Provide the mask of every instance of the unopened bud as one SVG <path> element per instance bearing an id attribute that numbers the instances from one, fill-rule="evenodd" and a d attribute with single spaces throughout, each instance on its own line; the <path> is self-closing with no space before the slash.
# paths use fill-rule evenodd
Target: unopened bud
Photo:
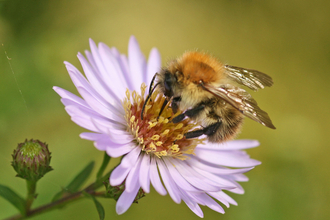
<path id="1" fill-rule="evenodd" d="M 27 140 L 23 143 L 18 144 L 18 147 L 14 151 L 12 156 L 13 158 L 12 165 L 17 173 L 16 177 L 17 176 L 30 181 L 35 181 L 35 182 L 45 175 L 45 174 L 53 169 L 49 166 L 51 158 L 51 154 L 48 149 L 48 145 L 38 140 Z"/>

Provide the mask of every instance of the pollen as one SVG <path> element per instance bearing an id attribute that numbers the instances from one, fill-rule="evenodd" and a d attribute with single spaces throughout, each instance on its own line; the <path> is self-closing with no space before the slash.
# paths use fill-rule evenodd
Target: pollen
<path id="1" fill-rule="evenodd" d="M 141 118 L 141 113 L 145 100 L 146 85 L 143 83 L 141 86 L 141 92 L 140 96 L 136 91 L 131 92 L 126 89 L 126 97 L 123 101 L 123 105 L 125 110 L 125 117 L 127 124 L 127 131 L 133 135 L 137 144 L 141 147 L 141 151 L 147 154 L 154 155 L 159 158 L 164 157 L 173 157 L 182 160 L 188 159 L 190 154 L 194 154 L 194 150 L 198 144 L 202 144 L 205 139 L 196 138 L 188 139 L 185 138 L 184 134 L 195 129 L 199 126 L 188 118 L 187 118 L 177 124 L 170 121 L 175 117 L 183 112 L 178 111 L 175 115 L 169 105 L 169 103 L 164 109 L 160 116 L 159 114 L 160 110 L 166 98 L 156 89 L 149 100 L 144 109 L 143 116 L 143 121 Z"/>

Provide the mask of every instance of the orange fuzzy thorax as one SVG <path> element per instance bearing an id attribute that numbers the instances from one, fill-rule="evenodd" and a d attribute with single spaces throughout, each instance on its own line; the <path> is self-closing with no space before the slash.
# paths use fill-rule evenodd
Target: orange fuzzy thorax
<path id="1" fill-rule="evenodd" d="M 184 78 L 188 81 L 195 83 L 199 83 L 201 80 L 204 83 L 209 84 L 216 83 L 224 79 L 225 75 L 223 74 L 224 70 L 224 65 L 215 58 L 205 53 L 194 51 L 192 52 L 187 52 L 182 55 L 182 57 L 177 60 L 179 68 L 180 68 L 182 73 L 184 74 Z"/>

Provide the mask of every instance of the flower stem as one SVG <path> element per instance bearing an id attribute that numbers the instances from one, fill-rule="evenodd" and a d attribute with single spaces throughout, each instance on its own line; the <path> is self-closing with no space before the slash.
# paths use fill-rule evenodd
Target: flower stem
<path id="1" fill-rule="evenodd" d="M 26 213 L 28 213 L 35 198 L 36 198 L 36 193 L 35 195 L 36 189 L 36 181 L 26 180 L 27 186 L 27 190 L 28 192 L 26 202 Z"/>
<path id="2" fill-rule="evenodd" d="M 95 190 L 102 186 L 104 181 L 109 178 L 111 171 L 107 173 L 104 176 L 88 186 L 84 189 L 78 192 L 70 194 L 60 199 L 55 201 L 30 210 L 31 205 L 35 197 L 35 191 L 36 183 L 32 184 L 33 183 L 28 183 L 28 188 L 29 190 L 27 202 L 27 207 L 29 206 L 25 215 L 19 214 L 8 218 L 5 220 L 18 220 L 23 219 L 52 210 L 67 204 L 86 197 L 83 194 L 83 192 L 87 193 L 91 195 L 99 197 L 103 197 L 105 196 L 105 192 L 95 192 Z M 34 189 L 33 193 L 32 194 L 32 189 Z M 30 190 L 29 186 L 30 188 L 31 186 L 31 192 Z"/>
<path id="3" fill-rule="evenodd" d="M 97 174 L 97 180 L 101 178 L 103 173 L 107 166 L 111 158 L 110 158 L 106 152 L 105 151 L 102 164 Z"/>

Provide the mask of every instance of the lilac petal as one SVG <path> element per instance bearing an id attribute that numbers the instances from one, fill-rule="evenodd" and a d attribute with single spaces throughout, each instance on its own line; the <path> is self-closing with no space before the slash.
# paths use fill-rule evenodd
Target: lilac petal
<path id="1" fill-rule="evenodd" d="M 159 52 L 156 48 L 152 48 L 152 49 L 150 52 L 147 67 L 147 74 L 143 76 L 143 81 L 147 83 L 149 83 L 154 75 L 158 72 L 160 71 L 161 67 L 161 57 Z"/>
<path id="2" fill-rule="evenodd" d="M 101 138 L 97 140 L 96 139 L 96 144 L 100 146 L 105 146 L 107 149 L 107 151 L 113 151 L 118 152 L 116 153 L 122 152 L 122 154 L 120 156 L 124 154 L 125 154 L 126 148 L 130 151 L 136 147 L 136 144 L 132 142 L 124 143 L 125 144 L 119 143 L 117 143 L 112 140 L 108 135 L 105 135 Z M 111 152 L 111 156 L 113 156 L 114 157 L 112 152 Z"/>
<path id="3" fill-rule="evenodd" d="M 136 164 L 133 166 L 128 175 L 125 182 L 125 191 L 129 192 L 133 192 L 131 191 L 134 190 L 134 185 L 135 187 L 136 182 L 139 182 L 139 176 L 141 164 L 141 161 L 142 157 L 139 157 L 139 158 Z M 139 184 L 140 186 L 140 183 Z"/>
<path id="4" fill-rule="evenodd" d="M 132 167 L 136 165 L 138 159 L 141 152 L 141 151 L 140 147 L 135 147 L 134 149 L 123 158 L 121 162 L 121 166 L 126 167 Z"/>
<path id="5" fill-rule="evenodd" d="M 124 132 L 119 130 L 111 129 L 110 124 L 110 122 L 108 127 L 104 127 L 103 125 L 98 123 L 92 117 L 90 120 L 93 124 L 97 130 L 98 133 L 103 133 L 107 134 L 112 142 L 120 144 L 126 144 L 132 142 L 133 138 L 133 136 Z M 116 133 L 118 133 L 121 132 L 121 135 L 116 135 Z"/>
<path id="6" fill-rule="evenodd" d="M 85 139 L 89 140 L 94 141 L 94 145 L 97 149 L 101 151 L 105 151 L 107 147 L 108 146 L 102 145 L 101 146 L 96 144 L 98 140 L 101 140 L 106 138 L 106 135 L 97 133 L 85 132 L 86 133 L 81 133 L 80 136 L 82 139 Z"/>
<path id="7" fill-rule="evenodd" d="M 112 100 L 112 99 L 105 100 L 104 97 L 97 92 L 90 84 L 82 74 L 70 64 L 68 62 L 67 66 L 68 72 L 74 84 L 77 88 L 78 89 L 79 87 L 83 88 L 88 91 L 89 94 L 101 104 L 106 108 L 110 109 L 112 111 L 116 114 L 122 116 L 123 114 L 123 107 L 120 101 L 114 102 L 116 101 L 108 102 Z M 81 63 L 84 64 L 84 62 Z M 87 101 L 86 98 L 85 101 Z"/>
<path id="8" fill-rule="evenodd" d="M 104 61 L 105 63 L 107 58 L 108 60 L 107 64 L 108 63 L 112 60 L 111 57 L 107 56 L 105 57 L 100 55 L 104 55 L 104 53 L 100 54 L 98 49 L 96 45 L 92 39 L 90 39 L 90 46 L 92 54 L 92 56 L 96 65 L 97 70 L 99 74 L 89 75 L 91 76 L 89 77 L 98 77 L 98 75 L 102 76 L 97 81 L 93 81 L 97 83 L 92 85 L 98 87 L 103 88 L 100 86 L 105 84 L 103 83 L 105 82 L 109 83 L 108 86 L 104 86 L 105 89 L 106 87 L 108 91 L 110 90 L 116 94 L 116 97 L 122 97 L 126 88 L 126 85 L 121 80 L 117 80 L 119 75 L 123 74 L 112 69 L 111 68 L 109 73 L 107 70 L 104 65 Z M 123 87 L 119 86 L 117 85 L 122 85 Z M 104 91 L 107 93 L 106 89 Z M 111 89 L 114 88 L 116 89 Z"/>
<path id="9" fill-rule="evenodd" d="M 229 175 L 239 173 L 244 173 L 249 171 L 255 167 L 248 168 L 236 169 L 231 169 L 223 167 L 209 163 L 206 161 L 202 161 L 197 159 L 193 156 L 190 156 L 192 157 L 188 160 L 186 162 L 192 167 L 198 168 L 205 171 L 216 174 L 225 175 Z"/>
<path id="10" fill-rule="evenodd" d="M 118 65 L 123 75 L 122 76 L 125 82 L 126 82 L 127 88 L 131 91 L 135 90 L 134 89 L 133 83 L 131 78 L 130 75 L 130 71 L 128 61 L 126 55 L 122 54 L 121 55 L 117 49 L 113 47 L 114 48 L 110 48 L 111 53 L 112 53 L 115 58 L 116 62 Z"/>
<path id="11" fill-rule="evenodd" d="M 219 152 L 216 150 L 208 150 L 197 148 L 195 150 L 196 157 L 203 160 L 208 161 L 215 164 L 224 166 L 239 167 L 250 167 L 255 166 L 260 164 L 260 162 L 256 160 L 252 159 L 250 159 L 247 155 L 243 155 L 240 151 L 227 151 Z"/>
<path id="12" fill-rule="evenodd" d="M 185 190 L 186 191 L 195 191 L 199 192 L 201 191 L 194 186 L 195 185 L 189 183 L 182 175 L 176 168 L 177 163 L 174 163 L 177 161 L 173 160 L 169 160 L 168 158 L 164 158 L 163 161 L 164 161 L 171 176 L 175 181 L 175 182 L 180 188 Z M 192 177 L 192 179 L 194 178 L 196 177 Z"/>
<path id="13" fill-rule="evenodd" d="M 220 191 L 219 194 L 221 196 L 226 200 L 230 203 L 228 204 L 231 204 L 237 206 L 237 202 L 225 193 L 222 191 Z"/>
<path id="14" fill-rule="evenodd" d="M 206 149 L 223 151 L 224 150 L 238 150 L 251 148 L 259 146 L 261 144 L 256 140 L 232 140 L 234 141 L 229 141 L 222 143 L 213 143 L 209 142 L 205 145 L 198 145 L 197 148 L 200 149 Z"/>
<path id="15" fill-rule="evenodd" d="M 121 105 L 120 101 L 120 97 L 123 97 L 123 95 L 115 91 L 118 89 L 114 89 L 107 84 L 109 79 L 111 81 L 111 77 L 107 75 L 105 74 L 102 75 L 98 70 L 94 70 L 82 54 L 78 53 L 77 57 L 78 57 L 83 68 L 85 74 L 88 80 L 92 87 L 97 93 L 114 106 L 118 107 L 119 106 Z M 92 59 L 90 53 L 86 51 L 86 54 L 90 60 Z M 105 75 L 109 77 L 103 77 L 103 75 Z"/>
<path id="16" fill-rule="evenodd" d="M 70 92 L 59 87 L 54 86 L 53 89 L 63 98 L 71 100 L 76 103 L 82 106 L 89 107 L 85 100 L 84 100 L 78 96 L 77 96 L 74 94 Z"/>
<path id="17" fill-rule="evenodd" d="M 208 194 L 217 200 L 222 203 L 223 203 L 228 209 L 230 205 L 229 205 L 228 201 L 223 198 L 220 194 L 219 192 L 207 192 Z"/>
<path id="18" fill-rule="evenodd" d="M 233 174 L 235 175 L 231 175 L 230 178 L 235 181 L 240 182 L 247 182 L 249 180 L 247 176 L 243 174 Z"/>
<path id="19" fill-rule="evenodd" d="M 70 116 L 77 116 L 88 119 L 94 118 L 92 119 L 97 123 L 102 125 L 106 124 L 110 124 L 109 123 L 110 120 L 104 117 L 93 110 L 82 106 L 74 105 L 66 105 L 65 109 Z M 64 102 L 66 102 L 66 99 L 64 99 Z"/>
<path id="20" fill-rule="evenodd" d="M 172 159 L 170 164 L 167 164 L 168 170 L 171 166 L 175 166 L 176 169 L 183 177 L 185 179 L 193 186 L 201 190 L 208 191 L 217 191 L 221 190 L 221 189 L 216 182 L 211 181 L 203 176 L 201 175 L 184 162 L 180 160 L 175 160 L 177 161 L 173 160 Z M 189 190 L 188 188 L 188 191 L 197 191 L 195 190 Z M 179 179 L 175 178 L 173 178 L 177 181 Z"/>
<path id="21" fill-rule="evenodd" d="M 184 190 L 181 190 L 181 195 L 182 199 L 191 210 L 198 216 L 202 218 L 204 217 L 203 213 L 197 202 L 193 201 L 193 199 L 188 195 L 187 194 Z"/>
<path id="22" fill-rule="evenodd" d="M 245 191 L 244 190 L 241 185 L 234 181 L 231 182 L 236 185 L 236 188 L 230 189 L 227 190 L 233 193 L 240 194 L 244 194 Z"/>
<path id="23" fill-rule="evenodd" d="M 207 181 L 217 185 L 218 186 L 218 190 L 205 190 L 208 191 L 218 191 L 224 189 L 228 190 L 232 189 L 236 187 L 237 186 L 230 181 L 225 178 L 223 178 L 214 174 L 210 173 L 206 171 L 195 168 L 196 172 L 197 172 L 201 175 L 201 179 L 205 180 L 205 182 Z"/>
<path id="24" fill-rule="evenodd" d="M 132 168 L 125 168 L 120 165 L 116 167 L 111 173 L 109 180 L 111 186 L 116 186 L 122 184 L 127 176 L 131 169 Z"/>
<path id="25" fill-rule="evenodd" d="M 94 133 L 90 132 L 83 132 L 85 133 L 81 133 L 80 136 L 82 139 L 86 139 L 92 141 L 96 141 L 104 138 L 107 137 L 105 134 Z"/>
<path id="26" fill-rule="evenodd" d="M 112 129 L 109 125 L 107 130 L 102 130 L 103 132 L 101 133 L 105 133 L 110 137 L 111 141 L 120 144 L 126 144 L 132 142 L 134 139 L 133 135 L 132 135 L 126 131 L 113 129 Z"/>
<path id="27" fill-rule="evenodd" d="M 138 181 L 136 181 L 133 190 L 130 192 L 129 192 L 126 190 L 124 191 L 118 200 L 116 204 L 116 211 L 118 215 L 122 214 L 126 212 L 133 202 L 139 190 L 140 186 Z"/>
<path id="28" fill-rule="evenodd" d="M 114 88 L 117 88 L 119 94 L 125 94 L 125 91 L 128 87 L 127 81 L 126 81 L 124 76 L 123 69 L 121 68 L 119 63 L 118 63 L 116 55 L 114 55 L 109 47 L 103 43 L 99 43 L 99 50 L 104 66 L 108 73 L 110 82 L 108 82 L 111 88 L 111 84 Z M 123 86 L 118 86 L 118 85 L 122 85 Z"/>
<path id="29" fill-rule="evenodd" d="M 124 77 L 129 87 L 128 87 L 130 91 L 134 91 L 135 89 L 134 82 L 132 80 L 130 70 L 129 64 L 128 60 L 126 56 L 122 54 L 121 53 L 118 59 L 118 62 L 120 65 L 124 73 Z"/>
<path id="30" fill-rule="evenodd" d="M 206 206 L 207 206 L 215 211 L 216 211 L 223 214 L 225 213 L 224 209 L 216 202 L 206 194 L 198 194 L 197 196 L 201 198 L 204 202 Z"/>
<path id="31" fill-rule="evenodd" d="M 144 56 L 141 52 L 139 45 L 135 37 L 131 36 L 129 41 L 128 52 L 128 59 L 130 71 L 130 76 L 132 80 L 135 92 L 136 91 L 138 91 L 142 82 L 144 76 L 146 72 L 146 61 Z"/>
<path id="32" fill-rule="evenodd" d="M 71 112 L 67 112 L 72 116 L 79 116 L 88 120 L 92 121 L 100 126 L 102 126 L 105 128 L 102 130 L 106 131 L 109 130 L 114 132 L 115 134 L 115 131 L 121 131 L 121 134 L 128 135 L 130 134 L 126 131 L 126 125 L 121 124 L 116 121 L 106 118 L 96 112 L 92 109 L 86 108 L 82 106 L 73 106 L 67 105 L 67 111 Z"/>
<path id="33" fill-rule="evenodd" d="M 73 68 L 71 64 L 67 64 L 67 66 L 68 72 L 73 82 L 77 88 L 81 87 L 88 91 L 89 94 L 101 104 L 106 108 L 109 109 L 116 114 L 120 116 L 124 115 L 123 114 L 123 107 L 118 97 L 113 94 L 109 95 L 108 96 L 106 91 L 100 91 L 100 88 L 106 87 L 106 88 L 111 89 L 104 85 L 95 86 L 93 87 L 79 71 L 79 70 Z M 80 54 L 78 54 L 78 58 L 80 59 L 82 65 L 85 69 L 85 73 L 91 72 L 86 70 L 86 68 L 90 68 L 89 64 L 87 62 L 84 57 Z M 98 75 L 96 74 L 90 74 L 94 77 L 90 78 L 94 78 Z M 103 84 L 104 82 L 100 79 L 96 80 L 93 81 L 102 81 Z"/>
<path id="34" fill-rule="evenodd" d="M 174 202 L 178 203 L 178 205 L 181 201 L 181 198 L 179 192 L 180 192 L 177 186 L 171 176 L 166 166 L 162 160 L 157 160 L 158 167 L 164 183 L 166 187 L 166 188 Z"/>
<path id="35" fill-rule="evenodd" d="M 72 121 L 81 127 L 86 129 L 97 133 L 101 133 L 97 127 L 95 127 L 95 126 L 91 121 L 86 119 L 87 118 L 83 118 L 79 116 L 72 116 L 71 119 Z"/>
<path id="36" fill-rule="evenodd" d="M 119 145 L 112 144 L 112 146 L 107 146 L 106 151 L 109 156 L 116 158 L 124 155 L 128 153 L 137 146 L 133 143 L 129 143 L 124 145 L 118 144 Z M 102 143 L 98 143 L 98 142 L 94 144 L 98 147 L 98 146 L 102 147 L 103 146 Z"/>
<path id="37" fill-rule="evenodd" d="M 105 117 L 122 124 L 126 124 L 126 122 L 124 119 L 123 115 L 118 114 L 118 110 L 115 110 L 115 108 L 109 105 L 108 106 L 104 106 L 103 104 L 99 102 L 100 100 L 95 98 L 95 97 L 84 88 L 79 86 L 80 87 L 77 87 L 78 90 L 81 95 L 88 104 L 90 106 L 97 112 Z"/>
<path id="38" fill-rule="evenodd" d="M 140 171 L 139 175 L 139 179 L 141 187 L 146 193 L 149 193 L 150 191 L 150 174 L 149 176 L 150 170 L 150 155 L 144 154 L 141 163 Z"/>
<path id="39" fill-rule="evenodd" d="M 73 117 L 77 116 L 83 118 L 92 122 L 93 123 L 97 124 L 98 127 L 103 127 L 102 131 L 103 130 L 105 131 L 109 129 L 112 131 L 116 131 L 121 130 L 123 134 L 129 134 L 125 131 L 126 132 L 122 131 L 127 127 L 121 124 L 118 124 L 118 122 L 112 120 L 104 117 L 93 110 L 85 107 L 84 106 L 72 105 L 66 105 L 66 108 L 65 108 L 69 115 Z M 72 101 L 65 100 L 67 99 L 61 99 L 67 104 Z"/>
<path id="40" fill-rule="evenodd" d="M 150 180 L 153 186 L 158 193 L 164 196 L 164 195 L 168 194 L 167 193 L 162 183 L 161 182 L 158 172 L 157 167 L 155 156 L 151 158 L 150 169 Z"/>

